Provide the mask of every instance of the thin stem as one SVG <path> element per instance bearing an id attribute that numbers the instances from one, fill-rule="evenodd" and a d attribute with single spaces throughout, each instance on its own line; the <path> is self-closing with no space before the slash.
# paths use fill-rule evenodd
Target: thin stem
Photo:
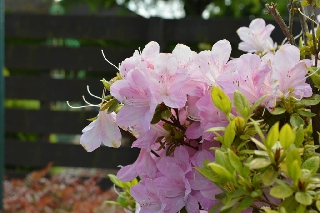
<path id="1" fill-rule="evenodd" d="M 317 63 L 318 59 L 317 55 L 318 53 L 317 47 L 315 33 L 315 29 L 314 31 L 315 25 L 313 21 L 311 23 L 312 33 L 313 47 L 314 51 L 313 49 L 315 56 L 315 67 L 317 67 Z M 315 16 L 315 8 L 313 5 L 312 10 L 311 19 L 314 20 Z"/>
<path id="2" fill-rule="evenodd" d="M 289 0 L 289 2 L 287 6 L 288 7 L 289 15 L 289 33 L 292 35 L 293 22 L 294 18 L 294 11 L 293 4 L 293 0 Z"/>
<path id="3" fill-rule="evenodd" d="M 300 21 L 301 26 L 303 34 L 303 37 L 304 45 L 307 45 L 307 33 L 309 32 L 307 22 L 305 15 L 305 12 L 303 7 L 302 7 L 300 2 L 298 2 L 296 3 L 298 8 Z"/>
<path id="4" fill-rule="evenodd" d="M 279 25 L 282 31 L 288 40 L 290 44 L 295 45 L 295 42 L 293 36 L 290 32 L 287 26 L 282 18 L 279 13 L 277 9 L 276 10 L 277 5 L 272 2 L 271 1 L 271 5 L 267 4 L 265 5 L 268 12 L 266 12 L 274 17 L 276 21 Z"/>

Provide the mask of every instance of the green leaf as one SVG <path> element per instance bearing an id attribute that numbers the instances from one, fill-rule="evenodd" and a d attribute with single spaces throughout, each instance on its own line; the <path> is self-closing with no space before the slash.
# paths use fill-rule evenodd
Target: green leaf
<path id="1" fill-rule="evenodd" d="M 112 174 L 108 174 L 108 178 L 109 177 L 111 182 L 115 184 L 117 186 L 121 188 L 123 188 L 123 184 L 116 176 Z"/>
<path id="2" fill-rule="evenodd" d="M 169 109 L 161 112 L 161 116 L 163 119 L 168 120 L 172 115 L 171 110 Z"/>
<path id="3" fill-rule="evenodd" d="M 234 170 L 233 166 L 231 164 L 229 157 L 225 153 L 220 150 L 216 150 L 215 155 L 215 163 L 216 163 L 222 166 L 227 169 L 231 174 Z"/>
<path id="4" fill-rule="evenodd" d="M 299 205 L 296 201 L 294 195 L 293 195 L 289 197 L 284 199 L 280 204 L 280 207 L 282 207 L 286 209 L 286 212 L 291 213 L 289 212 L 294 212 L 294 211 L 297 207 Z"/>
<path id="5" fill-rule="evenodd" d="M 276 123 L 271 127 L 269 131 L 266 139 L 265 144 L 269 149 L 278 141 L 279 137 L 279 122 Z"/>
<path id="6" fill-rule="evenodd" d="M 267 95 L 263 96 L 256 101 L 251 108 L 251 112 L 253 112 L 259 105 L 260 107 L 260 104 L 264 101 L 267 96 L 265 96 Z"/>
<path id="7" fill-rule="evenodd" d="M 221 202 L 216 203 L 210 210 L 209 213 L 214 213 L 224 204 Z"/>
<path id="8" fill-rule="evenodd" d="M 276 198 L 280 198 L 279 199 L 290 197 L 294 192 L 293 189 L 289 186 L 278 185 L 273 187 L 270 190 L 270 195 Z"/>
<path id="9" fill-rule="evenodd" d="M 231 102 L 228 96 L 223 92 L 219 86 L 213 86 L 211 93 L 211 97 L 213 102 L 216 107 L 222 111 L 228 116 L 230 112 L 232 107 Z"/>
<path id="10" fill-rule="evenodd" d="M 259 169 L 264 168 L 270 165 L 271 163 L 268 159 L 264 158 L 257 158 L 253 159 L 248 165 L 247 163 L 248 167 L 252 170 L 253 169 Z"/>
<path id="11" fill-rule="evenodd" d="M 300 147 L 302 144 L 304 140 L 304 134 L 303 127 L 301 126 L 296 130 L 295 137 L 296 135 L 294 144 L 296 145 L 296 147 Z"/>
<path id="12" fill-rule="evenodd" d="M 216 163 L 209 163 L 208 166 L 216 173 L 221 176 L 226 178 L 230 180 L 232 180 L 232 176 L 231 174 L 227 169 L 220 165 Z"/>
<path id="13" fill-rule="evenodd" d="M 249 118 L 250 114 L 250 104 L 248 100 L 241 92 L 236 90 L 234 93 L 233 100 L 234 105 L 238 113 L 239 112 L 245 119 Z"/>
<path id="14" fill-rule="evenodd" d="M 103 78 L 104 79 L 100 80 L 108 91 L 110 91 L 111 83 Z"/>
<path id="15" fill-rule="evenodd" d="M 316 201 L 316 206 L 319 212 L 320 212 L 320 201 L 318 201 L 320 200 Z"/>
<path id="16" fill-rule="evenodd" d="M 301 175 L 301 171 L 300 166 L 298 162 L 298 160 L 295 160 L 292 162 L 287 163 L 286 161 L 287 165 L 291 163 L 292 164 L 288 167 L 288 171 L 289 175 L 293 182 L 298 181 Z"/>
<path id="17" fill-rule="evenodd" d="M 263 143 L 262 143 L 256 139 L 252 137 L 251 140 L 253 142 L 260 148 L 261 148 L 261 149 L 266 151 L 267 149 Z"/>
<path id="18" fill-rule="evenodd" d="M 313 113 L 307 110 L 299 110 L 297 111 L 298 113 L 299 114 L 306 117 L 312 117 L 316 115 L 316 114 Z"/>
<path id="19" fill-rule="evenodd" d="M 229 149 L 228 152 L 230 162 L 234 169 L 241 175 L 244 175 L 242 174 L 243 168 L 242 163 L 239 158 L 234 152 Z"/>
<path id="20" fill-rule="evenodd" d="M 288 149 L 291 144 L 294 143 L 295 138 L 295 134 L 293 133 L 291 128 L 289 124 L 286 124 L 281 128 L 279 137 L 280 143 L 282 147 L 282 148 L 287 149 Z"/>
<path id="21" fill-rule="evenodd" d="M 270 207 L 261 207 L 261 209 L 262 209 L 267 213 L 278 213 L 280 212 L 270 209 Z"/>
<path id="22" fill-rule="evenodd" d="M 241 198 L 242 197 L 237 197 L 239 198 L 235 198 L 227 202 L 221 209 L 221 211 L 228 209 L 234 206 Z"/>
<path id="23" fill-rule="evenodd" d="M 250 207 L 254 200 L 254 198 L 250 197 L 248 197 L 244 199 L 239 203 L 240 204 L 236 207 L 239 208 L 240 210 L 244 210 Z"/>
<path id="24" fill-rule="evenodd" d="M 281 107 L 276 107 L 273 111 L 269 112 L 274 115 L 278 115 L 282 114 L 286 112 L 286 109 L 285 109 Z"/>
<path id="25" fill-rule="evenodd" d="M 310 158 L 305 161 L 301 166 L 302 169 L 306 169 L 310 171 L 312 176 L 314 174 L 318 171 L 316 170 L 318 170 L 320 161 L 319 156 L 314 156 Z"/>
<path id="26" fill-rule="evenodd" d="M 300 127 L 302 124 L 302 126 L 304 125 L 304 121 L 303 120 L 300 116 L 296 114 L 292 114 L 290 117 L 290 124 L 293 126 Z"/>
<path id="27" fill-rule="evenodd" d="M 304 205 L 306 205 L 307 206 L 312 204 L 313 199 L 311 195 L 309 193 L 305 192 L 296 192 L 295 197 L 296 201 L 301 204 Z"/>
<path id="28" fill-rule="evenodd" d="M 278 172 L 273 170 L 273 169 L 270 168 L 268 169 L 263 173 L 262 178 L 263 183 L 267 186 L 269 186 L 273 184 L 277 178 L 279 173 Z"/>
<path id="29" fill-rule="evenodd" d="M 227 149 L 232 147 L 231 146 L 231 145 L 233 142 L 236 134 L 235 129 L 235 122 L 233 121 L 231 121 L 226 128 L 224 136 L 223 144 Z"/>
<path id="30" fill-rule="evenodd" d="M 306 207 L 305 205 L 300 204 L 297 209 L 295 213 L 305 213 Z"/>
<path id="31" fill-rule="evenodd" d="M 250 195 L 251 197 L 255 198 L 260 197 L 263 192 L 261 189 L 256 189 L 256 190 L 251 192 Z"/>
<path id="32" fill-rule="evenodd" d="M 93 121 L 97 119 L 99 117 L 97 116 L 92 118 L 87 119 L 87 120 L 92 122 Z"/>
<path id="33" fill-rule="evenodd" d="M 225 127 L 214 127 L 207 129 L 206 132 L 212 132 L 225 131 Z"/>
<path id="34" fill-rule="evenodd" d="M 107 113 L 111 113 L 112 112 L 116 109 L 120 102 L 116 99 L 114 99 L 109 102 L 112 102 L 110 106 L 107 111 Z"/>
<path id="35" fill-rule="evenodd" d="M 319 89 L 320 87 L 320 75 L 317 73 L 314 74 L 309 77 L 312 79 L 312 80 L 315 86 L 315 87 Z M 320 29 L 319 27 L 318 29 Z"/>

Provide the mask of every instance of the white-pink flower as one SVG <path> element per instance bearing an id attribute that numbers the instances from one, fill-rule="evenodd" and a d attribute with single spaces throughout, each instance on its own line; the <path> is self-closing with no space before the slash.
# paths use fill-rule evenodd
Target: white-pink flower
<path id="1" fill-rule="evenodd" d="M 98 115 L 97 119 L 92 122 L 86 127 L 82 130 L 83 133 L 80 139 L 80 142 L 82 146 L 87 150 L 85 151 L 91 152 L 97 148 L 100 147 L 101 143 L 105 145 L 105 146 L 117 148 L 120 147 L 121 143 L 121 134 L 119 129 L 115 121 L 115 117 L 116 115 L 114 112 L 109 114 L 105 111 L 100 111 Z"/>
<path id="2" fill-rule="evenodd" d="M 263 19 L 259 18 L 258 19 L 254 19 L 250 24 L 248 29 L 248 27 L 240 27 L 237 31 L 237 33 L 242 41 L 239 45 L 239 50 L 241 50 L 247 52 L 258 52 L 265 53 L 270 51 L 274 49 L 274 43 L 270 36 L 271 32 L 273 31 L 275 27 L 274 26 L 270 24 L 266 25 L 265 21 Z"/>

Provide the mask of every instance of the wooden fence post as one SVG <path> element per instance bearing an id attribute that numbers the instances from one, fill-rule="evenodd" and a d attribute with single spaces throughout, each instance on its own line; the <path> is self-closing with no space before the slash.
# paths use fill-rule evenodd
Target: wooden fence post
<path id="1" fill-rule="evenodd" d="M 4 176 L 4 164 L 5 166 L 4 157 L 4 139 L 4 108 L 4 88 L 5 90 L 4 81 L 4 51 L 4 34 L 5 30 L 4 25 L 4 0 L 0 0 L 0 69 L 1 73 L 0 78 L 0 211 L 3 210 L 4 190 L 4 182 L 3 184 Z"/>

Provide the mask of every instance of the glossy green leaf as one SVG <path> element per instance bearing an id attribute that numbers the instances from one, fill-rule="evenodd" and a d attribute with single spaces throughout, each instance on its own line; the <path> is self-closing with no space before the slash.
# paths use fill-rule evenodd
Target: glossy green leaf
<path id="1" fill-rule="evenodd" d="M 281 107 L 276 107 L 275 109 L 270 112 L 270 113 L 274 115 L 278 115 L 282 114 L 286 112 L 286 109 L 285 109 Z"/>
<path id="2" fill-rule="evenodd" d="M 232 179 L 232 176 L 230 172 L 225 168 L 218 164 L 214 163 L 209 163 L 208 166 L 216 173 L 221 176 L 226 178 L 230 180 Z"/>
<path id="3" fill-rule="evenodd" d="M 308 169 L 310 171 L 311 175 L 315 174 L 317 171 L 318 170 L 320 161 L 319 156 L 314 156 L 310 158 L 305 161 L 301 166 L 302 169 Z"/>
<path id="4" fill-rule="evenodd" d="M 110 113 L 114 111 L 120 103 L 117 99 L 114 99 L 108 102 L 112 102 L 111 103 L 107 111 L 107 113 Z"/>
<path id="5" fill-rule="evenodd" d="M 270 165 L 271 163 L 268 159 L 264 158 L 257 158 L 253 159 L 248 165 L 247 163 L 248 167 L 252 170 L 253 169 L 259 169 L 264 168 Z"/>
<path id="6" fill-rule="evenodd" d="M 100 80 L 108 91 L 110 91 L 111 83 L 103 78 L 104 79 Z"/>
<path id="7" fill-rule="evenodd" d="M 301 204 L 304 205 L 306 205 L 307 206 L 312 204 L 313 199 L 311 195 L 309 193 L 305 192 L 296 192 L 295 197 L 296 201 Z"/>
<path id="8" fill-rule="evenodd" d="M 267 149 L 265 145 L 256 139 L 252 137 L 251 140 L 253 142 L 260 148 L 266 151 Z"/>
<path id="9" fill-rule="evenodd" d="M 211 93 L 211 97 L 213 102 L 216 107 L 222 111 L 227 115 L 230 113 L 232 105 L 231 106 L 231 102 L 229 98 L 222 90 L 219 86 L 213 86 Z"/>
<path id="10" fill-rule="evenodd" d="M 320 201 L 318 201 L 320 200 L 316 201 L 316 206 L 319 212 L 320 212 Z"/>
<path id="11" fill-rule="evenodd" d="M 229 149 L 228 152 L 230 162 L 234 169 L 241 175 L 242 175 L 243 168 L 242 163 L 240 159 L 234 152 Z"/>
<path id="12" fill-rule="evenodd" d="M 239 198 L 235 198 L 227 202 L 221 209 L 221 211 L 228 209 L 234 206 L 241 198 L 242 197 L 237 197 Z"/>
<path id="13" fill-rule="evenodd" d="M 263 96 L 261 97 L 255 102 L 251 108 L 251 112 L 253 112 L 256 108 L 260 106 L 263 101 L 264 101 L 267 96 Z"/>
<path id="14" fill-rule="evenodd" d="M 215 163 L 216 163 L 222 166 L 227 169 L 231 174 L 234 170 L 233 166 L 232 166 L 230 161 L 229 156 L 220 150 L 216 150 L 215 155 Z"/>
<path id="15" fill-rule="evenodd" d="M 286 209 L 286 212 L 291 213 L 289 212 L 294 212 L 297 207 L 298 207 L 299 203 L 297 203 L 297 201 L 295 199 L 294 195 L 293 195 L 289 197 L 284 199 L 280 204 L 280 207 L 282 207 Z"/>
<path id="16" fill-rule="evenodd" d="M 269 149 L 278 141 L 279 137 L 279 122 L 278 122 L 274 124 L 270 129 L 266 138 L 265 144 Z"/>
<path id="17" fill-rule="evenodd" d="M 290 197 L 294 192 L 293 189 L 289 186 L 278 185 L 273 187 L 270 190 L 270 195 L 276 198 L 280 198 L 279 199 Z"/>
<path id="18" fill-rule="evenodd" d="M 250 114 L 250 104 L 248 100 L 241 92 L 236 90 L 234 93 L 233 100 L 234 105 L 238 113 L 239 112 L 245 119 L 249 118 Z"/>
<path id="19" fill-rule="evenodd" d="M 316 114 L 313 113 L 307 110 L 299 110 L 297 111 L 298 113 L 299 114 L 306 117 L 312 117 L 316 115 Z"/>
<path id="20" fill-rule="evenodd" d="M 97 119 L 99 117 L 97 116 L 92 118 L 87 119 L 87 120 L 92 122 L 93 121 Z"/>
<path id="21" fill-rule="evenodd" d="M 286 168 L 288 168 L 288 172 L 290 177 L 293 181 L 298 181 L 301 175 L 301 171 L 300 166 L 298 162 L 298 160 L 294 160 L 289 167 Z M 291 163 L 290 162 L 288 163 L 287 164 L 287 165 Z"/>
<path id="22" fill-rule="evenodd" d="M 253 204 L 254 200 L 254 198 L 250 197 L 248 197 L 244 199 L 239 203 L 240 204 L 236 207 L 239 208 L 240 210 L 244 210 L 248 208 Z"/>
<path id="23" fill-rule="evenodd" d="M 123 183 L 114 175 L 112 174 L 108 174 L 108 176 L 111 182 L 115 184 L 117 186 L 121 188 L 123 187 Z"/>
<path id="24" fill-rule="evenodd" d="M 234 140 L 236 134 L 235 129 L 235 122 L 233 121 L 231 121 L 226 128 L 224 135 L 223 145 L 227 148 L 231 148 L 231 146 Z"/>
<path id="25" fill-rule="evenodd" d="M 304 140 L 304 133 L 303 128 L 302 126 L 298 128 L 295 133 L 295 139 L 294 143 L 296 147 L 300 147 L 302 144 Z"/>
<path id="26" fill-rule="evenodd" d="M 293 133 L 291 128 L 289 124 L 285 124 L 281 129 L 280 131 L 279 140 L 282 147 L 282 148 L 287 149 L 288 149 L 291 144 L 294 143 L 295 139 L 295 134 Z"/>
<path id="27" fill-rule="evenodd" d="M 263 183 L 267 186 L 269 186 L 273 184 L 277 178 L 279 173 L 278 171 L 274 171 L 274 170 L 270 168 L 268 169 L 263 173 L 262 178 Z"/>
<path id="28" fill-rule="evenodd" d="M 295 114 L 294 114 L 290 116 L 290 124 L 293 126 L 300 127 L 302 124 L 302 126 L 304 125 L 304 121 L 303 120 L 299 115 Z"/>

